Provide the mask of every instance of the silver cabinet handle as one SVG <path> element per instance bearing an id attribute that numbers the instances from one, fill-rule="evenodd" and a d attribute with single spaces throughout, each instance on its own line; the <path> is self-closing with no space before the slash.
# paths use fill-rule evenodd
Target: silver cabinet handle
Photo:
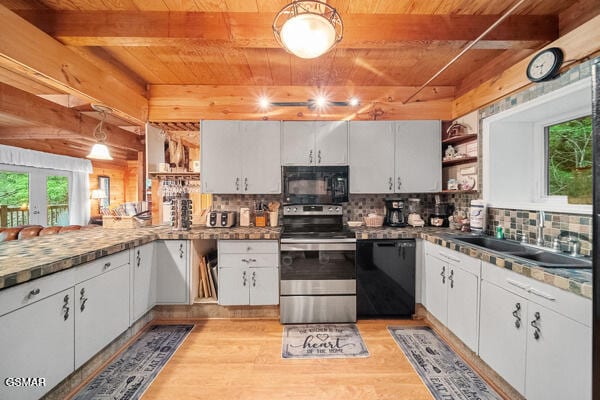
<path id="1" fill-rule="evenodd" d="M 38 288 L 34 289 L 33 289 L 28 293 L 27 298 L 30 299 L 35 296 L 39 294 L 40 293 L 40 289 Z"/>
<path id="2" fill-rule="evenodd" d="M 450 287 L 452 288 L 455 286 L 453 285 L 454 279 L 454 273 L 453 268 L 450 272 L 450 274 L 448 278 L 448 279 L 450 282 Z"/>
<path id="3" fill-rule="evenodd" d="M 401 179 L 399 176 L 397 179 L 397 189 L 400 190 L 401 188 L 402 182 L 401 184 Z"/>
<path id="4" fill-rule="evenodd" d="M 310 150 L 309 155 L 309 164 L 312 164 L 313 162 L 313 150 Z"/>
<path id="5" fill-rule="evenodd" d="M 80 303 L 81 301 L 80 307 L 80 311 L 83 312 L 85 308 L 85 303 L 87 302 L 88 298 L 85 297 L 85 288 L 82 288 L 80 292 Z"/>
<path id="6" fill-rule="evenodd" d="M 256 273 L 257 272 L 253 271 L 252 276 L 252 286 L 255 287 L 256 287 Z"/>
<path id="7" fill-rule="evenodd" d="M 535 312 L 534 317 L 535 319 L 531 321 L 530 325 L 535 329 L 533 335 L 536 340 L 539 340 L 541 332 L 541 328 L 538 325 L 538 321 L 540 321 L 541 317 L 539 312 Z"/>
<path id="8" fill-rule="evenodd" d="M 140 251 L 139 249 L 137 250 L 136 263 L 138 265 L 135 265 L 139 268 L 140 267 L 141 259 L 140 255 Z"/>
<path id="9" fill-rule="evenodd" d="M 389 187 L 390 192 L 393 188 L 393 182 L 392 177 L 389 177 L 388 183 Z"/>
<path id="10" fill-rule="evenodd" d="M 239 191 L 240 189 L 240 178 L 238 177 L 236 177 L 235 182 L 235 187 L 236 191 Z"/>
<path id="11" fill-rule="evenodd" d="M 524 290 L 529 290 L 529 285 L 510 279 L 506 279 L 507 283 L 509 283 L 509 284 L 517 287 Z"/>
<path id="12" fill-rule="evenodd" d="M 62 307 L 64 314 L 64 321 L 66 321 L 69 317 L 69 310 L 70 312 L 69 303 L 69 295 L 65 295 L 64 299 L 63 300 L 63 307 Z"/>
<path id="13" fill-rule="evenodd" d="M 321 156 L 321 150 L 319 150 L 317 155 L 318 163 L 320 164 L 322 159 Z"/>
<path id="14" fill-rule="evenodd" d="M 180 259 L 183 259 L 184 253 L 183 247 L 183 243 L 180 243 L 179 249 L 179 253 Z"/>
<path id="15" fill-rule="evenodd" d="M 443 266 L 442 269 L 440 276 L 442 277 L 442 283 L 445 284 L 445 278 L 446 280 L 445 271 L 445 266 Z"/>
<path id="16" fill-rule="evenodd" d="M 521 325 L 520 311 L 521 307 L 520 303 L 516 303 L 515 305 L 515 309 L 512 313 L 512 314 L 515 318 L 515 323 L 514 323 L 516 328 L 519 329 Z"/>
<path id="17" fill-rule="evenodd" d="M 534 288 L 530 288 L 529 291 L 529 292 L 533 294 L 551 301 L 555 301 L 556 299 L 550 295 L 538 290 Z"/>
<path id="18" fill-rule="evenodd" d="M 248 191 L 248 179 L 246 176 L 244 179 L 244 191 Z"/>
<path id="19" fill-rule="evenodd" d="M 247 283 L 247 275 L 246 271 L 243 271 L 242 278 L 243 282 L 243 286 L 245 287 Z"/>

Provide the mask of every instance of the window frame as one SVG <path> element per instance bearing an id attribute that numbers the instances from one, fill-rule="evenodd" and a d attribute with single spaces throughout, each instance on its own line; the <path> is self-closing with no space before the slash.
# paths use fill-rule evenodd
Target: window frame
<path id="1" fill-rule="evenodd" d="M 482 197 L 490 207 L 533 210 L 592 215 L 592 205 L 568 204 L 566 196 L 547 196 L 546 148 L 545 127 L 551 125 L 591 114 L 591 78 L 585 78 L 571 84 L 509 109 L 493 115 L 482 120 Z M 526 129 L 525 134 L 530 135 L 529 153 L 531 157 L 529 163 L 519 159 L 521 171 L 525 168 L 531 168 L 532 175 L 531 190 L 524 186 L 518 187 L 502 188 L 498 183 L 492 183 L 492 175 L 499 176 L 497 165 L 506 154 L 499 155 L 492 152 L 491 147 L 506 126 L 512 124 L 530 127 Z M 509 200 L 500 198 L 493 198 L 496 194 L 501 193 L 503 189 L 526 194 Z M 557 114 L 556 110 L 565 110 Z M 507 175 L 502 175 L 505 179 Z"/>

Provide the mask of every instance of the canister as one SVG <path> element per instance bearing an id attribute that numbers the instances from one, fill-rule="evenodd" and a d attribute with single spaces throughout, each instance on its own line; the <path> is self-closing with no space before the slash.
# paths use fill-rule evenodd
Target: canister
<path id="1" fill-rule="evenodd" d="M 472 200 L 470 204 L 470 227 L 472 231 L 481 233 L 485 230 L 487 209 L 486 204 L 483 200 Z"/>
<path id="2" fill-rule="evenodd" d="M 248 208 L 240 208 L 240 223 L 239 221 L 240 226 L 246 227 L 250 226 L 250 209 Z"/>

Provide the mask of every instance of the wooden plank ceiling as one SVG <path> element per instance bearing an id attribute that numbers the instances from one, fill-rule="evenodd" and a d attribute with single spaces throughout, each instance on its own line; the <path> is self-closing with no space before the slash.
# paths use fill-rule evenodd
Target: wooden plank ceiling
<path id="1" fill-rule="evenodd" d="M 88 118 L 98 118 L 88 104 L 100 101 L 114 108 L 116 113 L 109 122 L 120 127 L 111 146 L 123 159 L 136 159 L 140 147 L 137 136 L 143 132 L 143 122 L 149 120 L 166 130 L 183 131 L 197 128 L 199 119 L 380 119 L 452 118 L 452 100 L 466 93 L 555 40 L 591 16 L 572 11 L 593 9 L 598 0 L 528 0 L 510 17 L 409 103 L 402 101 L 508 10 L 517 0 L 332 0 L 326 1 L 338 10 L 344 22 L 344 39 L 331 51 L 318 59 L 304 60 L 288 54 L 277 45 L 271 29 L 274 16 L 289 0 L 0 0 L 7 28 L 0 27 L 0 82 L 77 112 Z M 41 124 L 0 108 L 0 143 L 17 143 L 18 133 L 30 129 L 26 140 L 60 141 L 56 145 L 72 142 L 75 147 L 91 141 L 80 131 L 70 128 L 69 134 L 52 140 L 52 132 L 65 132 L 65 126 L 54 126 L 51 133 L 42 133 Z M 260 110 L 257 106 L 258 96 L 269 95 L 272 101 L 305 101 L 321 92 L 328 93 L 333 101 L 343 101 L 355 95 L 362 101 L 358 108 L 338 107 L 319 112 L 300 107 Z M 41 42 L 56 55 L 30 54 L 34 45 Z M 112 79 L 93 82 L 97 70 Z M 59 42 L 44 42 L 53 38 Z"/>

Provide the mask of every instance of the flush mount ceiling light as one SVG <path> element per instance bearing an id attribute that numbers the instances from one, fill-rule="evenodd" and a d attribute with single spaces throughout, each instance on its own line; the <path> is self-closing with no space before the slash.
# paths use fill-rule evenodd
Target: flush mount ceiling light
<path id="1" fill-rule="evenodd" d="M 273 31 L 276 39 L 285 50 L 301 58 L 310 59 L 318 57 L 327 52 L 342 39 L 343 31 L 343 25 L 342 20 L 336 9 L 321 1 L 313 0 L 297 0 L 285 6 L 276 16 L 273 23 Z"/>
<path id="2" fill-rule="evenodd" d="M 110 154 L 108 147 L 104 143 L 106 139 L 107 135 L 103 128 L 104 123 L 106 118 L 106 115 L 112 113 L 112 109 L 106 106 L 101 105 L 97 104 L 92 104 L 91 107 L 96 111 L 100 113 L 101 119 L 99 123 L 94 130 L 94 136 L 97 141 L 93 146 L 90 152 L 86 157 L 91 159 L 108 160 L 113 160 Z"/>

